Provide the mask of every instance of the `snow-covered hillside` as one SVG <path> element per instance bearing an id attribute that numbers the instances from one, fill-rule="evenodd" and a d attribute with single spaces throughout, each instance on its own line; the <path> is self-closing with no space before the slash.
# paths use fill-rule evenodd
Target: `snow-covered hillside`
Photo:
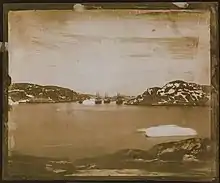
<path id="1" fill-rule="evenodd" d="M 157 87 L 149 88 L 142 94 L 137 96 L 137 97 L 126 102 L 127 105 L 179 105 L 208 105 L 210 101 L 210 93 L 211 87 L 197 84 L 195 83 L 188 83 L 184 81 L 178 80 L 167 83 L 167 84 L 162 87 L 163 88 Z"/>
<path id="2" fill-rule="evenodd" d="M 56 86 L 45 86 L 28 83 L 13 83 L 8 92 L 11 101 L 15 102 L 24 103 L 28 102 L 32 103 L 39 102 L 37 103 L 50 102 L 74 102 L 82 99 L 86 99 L 90 97 L 88 95 L 80 94 L 74 91 L 67 88 L 64 88 Z"/>

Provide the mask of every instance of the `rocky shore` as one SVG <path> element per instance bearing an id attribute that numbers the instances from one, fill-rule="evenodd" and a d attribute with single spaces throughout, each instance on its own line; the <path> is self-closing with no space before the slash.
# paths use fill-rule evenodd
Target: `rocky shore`
<path id="1" fill-rule="evenodd" d="M 174 163 L 201 162 L 208 162 L 213 160 L 213 152 L 212 150 L 213 144 L 211 140 L 207 138 L 189 138 L 189 139 L 177 141 L 173 141 L 159 144 L 154 146 L 150 149 L 146 151 L 137 149 L 125 149 L 112 154 L 108 154 L 101 157 L 89 158 L 84 159 L 76 161 L 75 164 L 78 164 L 78 166 L 82 166 L 82 164 L 94 164 L 98 168 L 114 168 L 125 167 L 126 163 L 129 167 L 129 164 L 132 164 L 132 168 L 136 163 L 143 163 L 143 169 L 145 165 L 147 167 L 144 163 L 152 163 L 150 164 L 156 163 L 167 162 Z"/>
<path id="2" fill-rule="evenodd" d="M 147 176 L 153 175 L 158 177 L 163 176 L 168 177 L 189 177 L 192 179 L 211 179 L 214 159 L 213 148 L 213 142 L 207 138 L 190 138 L 185 140 L 173 141 L 159 144 L 154 146 L 149 150 L 129 149 L 120 150 L 114 153 L 96 157 L 79 159 L 74 162 L 71 162 L 67 159 L 62 159 L 44 158 L 18 154 L 14 153 L 9 159 L 7 179 L 62 179 L 70 179 L 74 176 L 90 175 L 95 176 L 109 174 L 108 176 L 120 176 L 127 173 L 128 176 L 134 175 Z"/>

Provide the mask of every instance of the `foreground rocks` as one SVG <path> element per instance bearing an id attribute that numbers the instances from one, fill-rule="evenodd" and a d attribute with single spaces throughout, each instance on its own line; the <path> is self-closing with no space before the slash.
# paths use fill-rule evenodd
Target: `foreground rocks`
<path id="1" fill-rule="evenodd" d="M 44 180 L 63 179 L 64 175 L 68 173 L 73 173 L 75 169 L 71 162 L 65 159 L 65 160 L 58 159 L 52 158 L 48 158 L 32 156 L 13 153 L 9 158 L 7 167 L 5 167 L 5 174 L 2 179 L 11 180 Z"/>
<path id="2" fill-rule="evenodd" d="M 75 163 L 79 165 L 85 164 L 92 164 L 96 167 L 105 168 L 109 167 L 113 168 L 117 168 L 122 167 L 126 165 L 133 164 L 131 165 L 138 164 L 139 168 L 141 162 L 145 170 L 147 167 L 145 163 L 150 164 L 165 162 L 169 163 L 200 162 L 211 162 L 213 157 L 213 153 L 212 148 L 213 144 L 210 139 L 204 138 L 191 138 L 184 140 L 179 141 L 175 141 L 159 144 L 154 146 L 150 149 L 148 151 L 136 149 L 127 149 L 119 151 L 115 153 L 106 155 L 101 157 L 89 158 L 78 160 Z"/>
<path id="3" fill-rule="evenodd" d="M 169 142 L 156 145 L 149 150 L 148 151 L 135 149 L 125 149 L 114 153 L 96 157 L 79 159 L 74 162 L 71 162 L 67 159 L 65 160 L 49 158 L 44 158 L 18 154 L 13 153 L 11 157 L 9 157 L 9 162 L 7 170 L 7 180 L 18 179 L 61 179 L 70 179 L 75 178 L 72 176 L 99 176 L 97 175 L 106 176 L 119 176 L 123 175 L 134 176 L 151 176 L 173 178 L 177 179 L 183 177 L 191 179 L 211 179 L 212 175 L 211 169 L 213 168 L 214 155 L 213 152 L 213 143 L 210 139 L 204 138 L 191 138 L 189 139 Z"/>

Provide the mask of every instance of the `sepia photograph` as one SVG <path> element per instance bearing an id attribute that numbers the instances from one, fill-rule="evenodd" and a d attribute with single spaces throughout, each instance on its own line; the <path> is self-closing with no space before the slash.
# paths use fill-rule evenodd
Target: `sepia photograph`
<path id="1" fill-rule="evenodd" d="M 52 180 L 61 179 L 72 180 L 82 177 L 126 177 L 144 177 L 174 179 L 188 179 L 211 180 L 216 173 L 216 156 L 214 150 L 216 140 L 212 138 L 212 94 L 215 90 L 211 83 L 211 13 L 209 9 L 200 8 L 189 8 L 194 5 L 188 3 L 144 3 L 125 5 L 113 4 L 109 5 L 77 4 L 72 4 L 70 9 L 44 9 L 12 10 L 7 12 L 8 58 L 8 86 L 7 157 L 7 164 L 4 168 L 7 173 L 6 180 Z M 200 1 L 200 5 L 207 4 Z"/>

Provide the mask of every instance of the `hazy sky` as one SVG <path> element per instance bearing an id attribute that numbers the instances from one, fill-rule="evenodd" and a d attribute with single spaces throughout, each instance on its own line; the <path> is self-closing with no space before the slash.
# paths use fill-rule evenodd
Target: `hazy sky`
<path id="1" fill-rule="evenodd" d="M 56 85 L 70 88 L 79 92 L 90 93 L 94 93 L 98 91 L 101 93 L 107 92 L 111 95 L 117 92 L 130 95 L 135 95 L 143 92 L 146 88 L 156 86 L 162 86 L 167 82 L 178 79 L 203 84 L 210 84 L 209 79 L 210 62 L 209 47 L 209 13 L 205 12 L 201 13 L 184 12 L 180 13 L 153 13 L 131 10 L 112 11 L 112 10 L 86 10 L 82 12 L 66 11 L 31 11 L 9 12 L 9 72 L 12 77 L 12 82 L 28 82 L 46 85 Z"/>

